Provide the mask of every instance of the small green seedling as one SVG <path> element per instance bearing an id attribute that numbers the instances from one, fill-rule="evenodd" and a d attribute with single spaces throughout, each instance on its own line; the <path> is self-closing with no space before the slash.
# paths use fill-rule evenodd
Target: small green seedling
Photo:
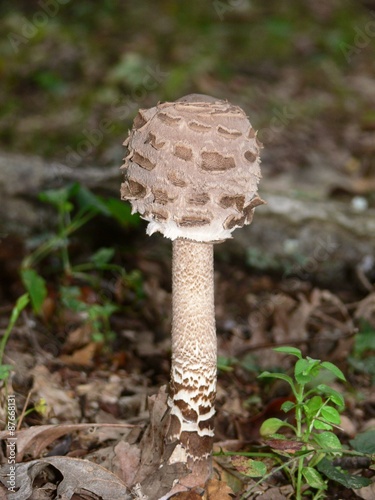
<path id="1" fill-rule="evenodd" d="M 43 303 L 47 295 L 46 283 L 43 277 L 38 274 L 35 268 L 41 261 L 51 254 L 57 254 L 65 277 L 77 277 L 82 278 L 82 270 L 88 271 L 95 269 L 111 269 L 111 265 L 107 263 L 113 255 L 113 250 L 103 249 L 95 255 L 89 263 L 74 267 L 71 263 L 69 252 L 69 246 L 72 235 L 99 214 L 103 216 L 115 218 L 122 226 L 137 225 L 139 222 L 139 218 L 131 216 L 130 209 L 117 199 L 111 198 L 105 199 L 96 195 L 86 188 L 78 183 L 74 183 L 63 188 L 44 191 L 39 196 L 40 201 L 49 204 L 55 209 L 57 217 L 57 224 L 56 231 L 42 235 L 39 240 L 34 251 L 29 254 L 23 261 L 21 267 L 21 277 L 24 285 L 30 296 L 31 303 L 35 314 L 41 313 Z"/>
<path id="2" fill-rule="evenodd" d="M 114 275 L 136 293 L 137 297 L 141 296 L 143 292 L 142 278 L 138 270 L 128 273 L 120 266 L 111 262 L 116 251 L 112 248 L 101 248 L 89 257 L 87 261 L 76 265 L 72 264 L 69 252 L 72 236 L 80 229 L 97 215 L 113 218 L 124 227 L 139 224 L 139 217 L 133 217 L 129 207 L 115 198 L 104 198 L 96 195 L 77 182 L 62 188 L 49 190 L 40 193 L 39 198 L 42 202 L 51 205 L 56 213 L 57 226 L 53 232 L 42 234 L 34 244 L 34 249 L 23 261 L 21 267 L 21 278 L 30 298 L 33 311 L 36 315 L 41 315 L 47 294 L 47 286 L 45 278 L 37 272 L 37 268 L 43 260 L 52 254 L 58 256 L 54 261 L 55 267 L 62 276 L 58 281 L 62 283 L 59 288 L 59 295 L 64 306 L 80 313 L 83 319 L 90 325 L 93 340 L 100 342 L 114 340 L 114 334 L 110 327 L 110 316 L 119 309 L 102 291 L 102 274 L 106 272 Z M 97 304 L 87 304 L 81 295 L 79 286 L 71 285 L 65 283 L 87 283 L 96 291 L 99 299 Z"/>
<path id="3" fill-rule="evenodd" d="M 341 393 L 326 384 L 320 383 L 313 385 L 322 370 L 327 370 L 336 378 L 345 382 L 345 376 L 339 368 L 330 362 L 304 357 L 299 349 L 292 347 L 280 347 L 273 350 L 282 353 L 292 355 L 298 358 L 294 368 L 294 377 L 281 373 L 262 372 L 258 378 L 272 378 L 282 380 L 290 386 L 295 402 L 289 400 L 284 402 L 281 408 L 287 414 L 285 421 L 278 418 L 270 418 L 264 421 L 260 429 L 260 434 L 271 449 L 271 453 L 250 453 L 245 456 L 260 456 L 274 459 L 273 463 L 279 464 L 268 473 L 264 469 L 258 484 L 279 470 L 283 470 L 289 479 L 294 489 L 296 500 L 301 500 L 305 494 L 316 500 L 325 498 L 329 479 L 339 482 L 348 488 L 360 488 L 371 483 L 368 479 L 347 473 L 334 465 L 332 460 L 345 454 L 364 456 L 360 453 L 344 449 L 337 435 L 333 432 L 333 428 L 339 428 L 340 422 L 340 414 L 345 408 L 344 398 Z M 282 427 L 287 431 L 285 435 L 278 433 Z M 252 462 L 251 470 L 258 470 Z M 247 494 L 242 498 L 248 498 Z"/>
<path id="4" fill-rule="evenodd" d="M 26 409 L 26 407 L 29 401 L 29 397 L 31 396 L 31 392 L 29 392 L 25 405 L 22 411 L 21 415 L 16 418 L 17 424 L 17 431 L 19 431 L 26 416 L 30 415 L 31 413 L 36 412 L 40 415 L 46 416 L 48 410 L 48 406 L 46 401 L 44 398 L 40 398 L 31 408 Z"/>
<path id="5" fill-rule="evenodd" d="M 115 339 L 115 333 L 111 330 L 110 321 L 111 315 L 118 310 L 118 307 L 110 301 L 104 301 L 100 304 L 88 304 L 82 300 L 80 288 L 73 286 L 65 287 L 62 286 L 60 289 L 62 304 L 68 309 L 81 314 L 85 317 L 85 323 L 90 326 L 92 340 L 96 342 L 109 342 Z"/>
<path id="6" fill-rule="evenodd" d="M 24 308 L 26 307 L 29 301 L 29 297 L 27 293 L 19 297 L 12 311 L 10 319 L 8 325 L 4 334 L 0 342 L 0 382 L 8 379 L 11 369 L 12 371 L 13 366 L 8 364 L 3 364 L 3 359 L 5 348 L 16 322 Z"/>
<path id="7" fill-rule="evenodd" d="M 368 322 L 362 319 L 359 325 L 359 331 L 355 337 L 355 341 L 352 352 L 348 359 L 349 364 L 352 370 L 362 374 L 369 378 L 372 385 L 375 385 L 375 327 Z"/>
<path id="8" fill-rule="evenodd" d="M 285 401 L 281 408 L 285 412 L 295 411 L 295 425 L 276 418 L 267 419 L 262 425 L 260 431 L 263 437 L 276 440 L 275 446 L 278 440 L 285 441 L 285 436 L 277 434 L 280 428 L 287 427 L 294 434 L 293 439 L 297 444 L 292 453 L 299 457 L 289 465 L 288 473 L 296 492 L 296 499 L 302 498 L 302 489 L 305 484 L 318 491 L 313 498 L 324 498 L 323 492 L 327 487 L 327 483 L 315 466 L 327 455 L 341 454 L 342 446 L 339 440 L 332 430 L 340 424 L 340 413 L 345 407 L 343 396 L 336 390 L 324 384 L 308 389 L 307 387 L 318 375 L 323 368 L 329 371 L 340 380 L 345 381 L 345 377 L 341 370 L 332 363 L 313 359 L 309 357 L 303 358 L 300 350 L 293 347 L 279 347 L 275 351 L 295 356 L 298 358 L 294 368 L 294 379 L 283 373 L 277 373 L 263 372 L 258 378 L 273 378 L 282 380 L 288 383 L 295 399 L 295 403 L 291 401 Z M 289 456 L 291 453 L 287 443 L 277 451 L 281 454 Z"/>

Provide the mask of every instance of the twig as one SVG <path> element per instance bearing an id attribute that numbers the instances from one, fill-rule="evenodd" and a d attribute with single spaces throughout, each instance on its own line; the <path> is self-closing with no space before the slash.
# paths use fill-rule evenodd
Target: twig
<path id="1" fill-rule="evenodd" d="M 17 428 L 16 430 L 19 431 L 22 424 L 22 422 L 26 412 L 28 403 L 29 403 L 33 389 L 31 389 L 28 393 L 20 416 L 18 421 Z"/>

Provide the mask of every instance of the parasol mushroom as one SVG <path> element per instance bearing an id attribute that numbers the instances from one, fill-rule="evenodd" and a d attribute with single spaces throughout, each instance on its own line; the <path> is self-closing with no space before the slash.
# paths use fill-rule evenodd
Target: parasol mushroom
<path id="1" fill-rule="evenodd" d="M 121 187 L 121 198 L 131 202 L 133 213 L 137 212 L 148 221 L 147 235 L 157 231 L 173 241 L 172 290 L 172 359 L 169 395 L 170 423 L 166 438 L 168 442 L 176 444 L 174 460 L 185 462 L 192 472 L 183 483 L 189 486 L 203 484 L 210 474 L 214 426 L 217 354 L 214 306 L 213 244 L 232 237 L 232 231 L 252 221 L 254 208 L 264 202 L 257 195 L 257 186 L 260 176 L 259 144 L 254 130 L 242 109 L 225 101 L 204 95 L 192 94 L 173 102 L 160 103 L 152 108 L 139 110 L 130 133 L 124 144 L 130 150 L 124 164 L 125 180 Z"/>

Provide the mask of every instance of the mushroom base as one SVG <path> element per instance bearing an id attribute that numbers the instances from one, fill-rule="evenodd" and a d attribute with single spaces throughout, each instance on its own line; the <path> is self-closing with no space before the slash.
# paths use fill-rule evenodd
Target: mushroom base
<path id="1" fill-rule="evenodd" d="M 173 242 L 173 271 L 172 294 L 173 319 L 172 328 L 172 361 L 169 403 L 170 411 L 170 423 L 167 435 L 167 443 L 178 443 L 170 460 L 183 462 L 187 464 L 192 473 L 180 483 L 191 486 L 196 486 L 205 482 L 211 471 L 211 458 L 214 433 L 214 406 L 216 391 L 217 351 L 214 306 L 213 245 L 182 239 L 178 239 Z"/>

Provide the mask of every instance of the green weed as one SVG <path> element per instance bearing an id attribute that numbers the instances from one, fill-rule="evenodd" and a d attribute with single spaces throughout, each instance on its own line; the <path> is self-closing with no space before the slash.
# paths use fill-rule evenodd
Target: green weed
<path id="1" fill-rule="evenodd" d="M 21 313 L 27 305 L 29 301 L 29 297 L 27 293 L 19 297 L 12 311 L 8 325 L 2 338 L 0 342 L 0 381 L 4 381 L 8 379 L 11 369 L 12 371 L 13 366 L 8 364 L 3 364 L 3 360 L 5 348 L 9 339 L 11 333 Z"/>
<path id="2" fill-rule="evenodd" d="M 337 379 L 345 382 L 345 376 L 339 368 L 330 362 L 304 357 L 299 349 L 292 347 L 282 347 L 273 349 L 278 352 L 291 355 L 298 358 L 295 364 L 293 377 L 283 373 L 262 372 L 258 378 L 271 378 L 284 381 L 289 385 L 295 401 L 285 401 L 280 408 L 288 415 L 288 419 L 270 418 L 264 421 L 260 429 L 260 434 L 271 451 L 263 453 L 240 453 L 241 469 L 248 477 L 261 478 L 254 487 L 278 471 L 283 471 L 294 488 L 296 500 L 300 500 L 306 495 L 316 500 L 325 498 L 329 480 L 336 481 L 348 488 L 359 488 L 371 484 L 370 480 L 344 471 L 332 462 L 343 455 L 364 456 L 362 449 L 349 450 L 344 448 L 337 435 L 332 431 L 340 426 L 340 413 L 346 408 L 342 394 L 335 389 L 323 383 L 313 386 L 322 370 L 326 370 Z M 253 488 L 241 498 L 249 498 Z M 375 453 L 375 445 L 371 449 L 367 454 Z M 285 435 L 278 432 L 283 428 L 287 431 Z M 270 460 L 273 465 L 269 471 Z"/>
<path id="3" fill-rule="evenodd" d="M 58 272 L 59 294 L 62 306 L 79 313 L 91 328 L 93 341 L 113 341 L 114 335 L 110 327 L 110 317 L 118 308 L 109 298 L 102 293 L 102 276 L 104 272 L 111 272 L 127 286 L 134 289 L 137 296 L 141 295 L 142 282 L 139 272 L 126 273 L 122 266 L 111 263 L 115 252 L 113 248 L 101 248 L 89 257 L 87 261 L 76 265 L 72 263 L 69 251 L 72 235 L 79 230 L 97 215 L 112 217 L 124 226 L 137 225 L 140 219 L 132 217 L 129 207 L 119 200 L 112 198 L 105 199 L 96 195 L 77 182 L 64 188 L 42 192 L 39 197 L 41 201 L 50 204 L 56 212 L 56 229 L 51 233 L 46 233 L 39 239 L 35 249 L 23 260 L 21 268 L 21 278 L 30 298 L 34 313 L 38 315 L 42 314 L 43 305 L 47 296 L 47 286 L 45 278 L 39 274 L 37 270 L 43 260 L 52 255 L 56 256 L 55 263 Z M 88 284 L 97 291 L 98 303 L 86 303 L 76 282 Z"/>
<path id="4" fill-rule="evenodd" d="M 358 334 L 356 334 L 354 347 L 352 352 L 348 359 L 349 364 L 354 371 L 362 374 L 370 378 L 371 385 L 375 385 L 375 334 L 374 327 L 369 322 L 361 321 Z"/>

